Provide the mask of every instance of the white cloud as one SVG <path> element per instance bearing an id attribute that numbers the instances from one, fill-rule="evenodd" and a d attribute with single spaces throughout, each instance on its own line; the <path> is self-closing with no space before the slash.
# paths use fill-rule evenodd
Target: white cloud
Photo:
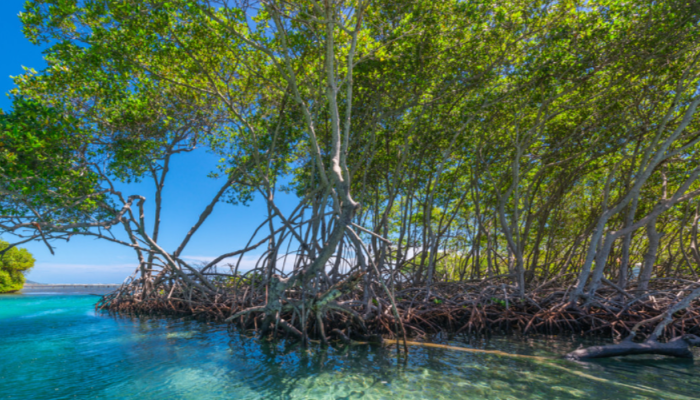
<path id="1" fill-rule="evenodd" d="M 131 276 L 137 267 L 136 263 L 113 264 L 78 264 L 50 263 L 40 262 L 35 264 L 34 268 L 27 274 L 27 279 L 38 283 L 69 284 L 90 284 L 113 283 L 121 283 L 129 276 Z"/>
<path id="2" fill-rule="evenodd" d="M 67 284 L 91 284 L 122 283 L 125 279 L 133 274 L 138 265 L 134 263 L 102 264 L 88 263 L 83 264 L 75 263 L 61 263 L 37 262 L 34 267 L 27 275 L 27 279 L 38 283 Z M 255 267 L 261 254 L 243 256 L 238 271 L 243 272 L 249 271 Z M 296 263 L 297 259 L 297 254 L 288 254 L 285 263 L 283 255 L 278 258 L 277 267 L 281 268 L 284 262 L 285 272 L 289 272 Z M 194 255 L 181 257 L 187 261 L 195 263 L 207 263 L 214 260 L 217 256 Z M 238 262 L 238 257 L 226 258 L 218 263 L 220 272 L 228 271 L 228 264 L 235 266 Z M 334 261 L 332 257 L 326 270 L 331 268 Z M 355 263 L 350 258 L 349 263 Z"/>
<path id="3" fill-rule="evenodd" d="M 209 256 L 184 256 L 181 258 L 187 261 L 194 261 L 207 263 L 215 259 L 217 257 Z"/>
<path id="4" fill-rule="evenodd" d="M 286 257 L 283 255 L 278 255 L 276 267 L 280 269 L 284 267 L 284 272 L 289 273 L 297 262 L 298 258 L 298 254 L 289 254 Z M 239 272 L 247 272 L 254 268 L 258 264 L 259 258 L 263 255 L 257 254 L 259 255 L 248 255 L 243 257 L 238 269 Z M 228 264 L 232 265 L 234 269 L 238 261 L 238 257 L 233 257 L 222 260 L 218 264 L 220 272 L 228 272 Z M 182 258 L 188 261 L 204 263 L 209 263 L 217 257 L 212 256 L 183 256 Z M 341 270 L 346 271 L 347 269 L 355 264 L 356 260 L 351 258 L 344 261 L 341 265 Z M 335 257 L 331 257 L 327 264 L 326 269 L 328 272 L 332 269 L 335 261 Z"/>
<path id="5" fill-rule="evenodd" d="M 241 272 L 249 271 L 255 267 L 261 255 L 245 255 L 241 260 L 238 270 Z M 204 263 L 208 263 L 216 259 L 219 256 L 208 256 L 197 255 L 193 256 L 184 256 L 181 258 L 189 262 Z M 236 257 L 225 258 L 217 263 L 218 267 L 223 271 L 229 264 L 235 267 L 238 262 L 239 258 L 237 255 Z"/>

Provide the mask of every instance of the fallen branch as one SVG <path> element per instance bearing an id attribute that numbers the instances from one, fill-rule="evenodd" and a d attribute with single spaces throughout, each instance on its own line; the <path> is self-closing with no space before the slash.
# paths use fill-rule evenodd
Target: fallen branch
<path id="1" fill-rule="evenodd" d="M 648 354 L 661 355 L 681 358 L 692 359 L 693 354 L 689 347 L 696 346 L 700 346 L 700 338 L 694 335 L 683 335 L 685 336 L 675 338 L 669 342 L 663 343 L 653 340 L 648 340 L 642 343 L 637 343 L 627 340 L 617 344 L 602 346 L 595 346 L 579 349 L 570 353 L 565 356 L 566 359 L 576 360 L 613 357 L 620 356 Z"/>

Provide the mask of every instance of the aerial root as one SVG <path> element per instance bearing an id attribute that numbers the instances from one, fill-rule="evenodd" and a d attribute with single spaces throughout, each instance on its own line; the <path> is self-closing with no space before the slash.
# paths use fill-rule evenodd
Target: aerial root
<path id="1" fill-rule="evenodd" d="M 631 334 L 642 338 L 654 335 L 654 323 L 662 320 L 668 322 L 654 339 L 662 340 L 689 334 L 700 336 L 700 304 L 696 301 L 672 315 L 664 312 L 678 299 L 670 289 L 655 288 L 653 300 L 646 296 L 621 300 L 616 290 L 601 290 L 590 307 L 573 307 L 566 303 L 565 291 L 555 288 L 521 299 L 516 296 L 513 288 L 507 286 L 506 294 L 500 284 L 438 284 L 432 286 L 429 297 L 427 288 L 413 287 L 395 290 L 395 298 L 398 315 L 407 335 L 416 338 L 440 334 L 478 336 L 497 334 L 573 334 L 622 338 Z M 306 340 L 306 337 L 325 343 L 335 340 L 366 341 L 372 334 L 394 339 L 403 335 L 390 308 L 391 301 L 380 293 L 370 302 L 362 301 L 363 293 L 344 281 L 317 295 L 303 298 L 300 290 L 286 292 L 278 299 L 266 297 L 265 286 L 243 284 L 232 290 L 224 286 L 215 294 L 201 292 L 199 288 L 182 285 L 161 285 L 148 291 L 148 297 L 144 297 L 138 282 L 130 282 L 119 290 L 100 299 L 95 309 L 123 314 L 188 316 L 231 323 L 241 329 L 258 329 L 265 335 Z"/>

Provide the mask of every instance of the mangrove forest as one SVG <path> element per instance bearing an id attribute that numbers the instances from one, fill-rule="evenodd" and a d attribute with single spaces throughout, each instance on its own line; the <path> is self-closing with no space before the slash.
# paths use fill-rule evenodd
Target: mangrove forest
<path id="1" fill-rule="evenodd" d="M 572 359 L 655 353 L 692 359 L 691 347 L 700 345 L 700 114 L 700 4 L 696 1 L 580 0 L 29 0 L 20 16 L 26 38 L 45 48 L 46 68 L 15 76 L 11 110 L 0 114 L 0 232 L 11 243 L 0 251 L 6 259 L 17 246 L 36 241 L 52 251 L 78 235 L 129 248 L 138 267 L 119 289 L 100 298 L 96 308 L 122 315 L 190 316 L 221 322 L 266 339 L 297 341 L 303 346 L 361 342 L 394 342 L 397 351 L 409 353 L 411 344 L 439 335 L 568 334 L 615 339 L 616 344 L 565 350 Z M 193 183 L 169 178 L 174 165 L 200 150 L 216 156 L 208 178 L 220 184 L 203 208 L 180 211 L 198 216 L 175 247 L 162 244 L 162 210 L 172 201 L 163 188 Z M 220 208 L 237 206 L 241 214 L 252 201 L 263 201 L 267 211 L 253 227 L 230 221 L 230 230 L 250 232 L 248 243 L 221 248 L 216 259 L 198 264 L 184 257 L 188 245 Z M 150 186 L 152 195 L 121 190 L 132 182 Z M 283 196 L 296 198 L 292 211 L 279 206 Z M 256 259 L 254 267 L 242 267 L 242 259 Z"/>

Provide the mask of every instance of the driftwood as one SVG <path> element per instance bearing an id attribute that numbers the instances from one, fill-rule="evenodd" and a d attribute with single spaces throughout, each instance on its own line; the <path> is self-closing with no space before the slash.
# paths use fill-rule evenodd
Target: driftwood
<path id="1" fill-rule="evenodd" d="M 700 346 L 700 337 L 690 334 L 678 337 L 667 342 L 663 343 L 653 339 L 640 343 L 633 342 L 631 337 L 617 344 L 602 346 L 595 346 L 576 350 L 566 355 L 567 359 L 575 360 L 614 357 L 619 356 L 649 354 L 661 355 L 682 358 L 693 359 L 693 354 L 690 348 L 694 346 Z"/>

